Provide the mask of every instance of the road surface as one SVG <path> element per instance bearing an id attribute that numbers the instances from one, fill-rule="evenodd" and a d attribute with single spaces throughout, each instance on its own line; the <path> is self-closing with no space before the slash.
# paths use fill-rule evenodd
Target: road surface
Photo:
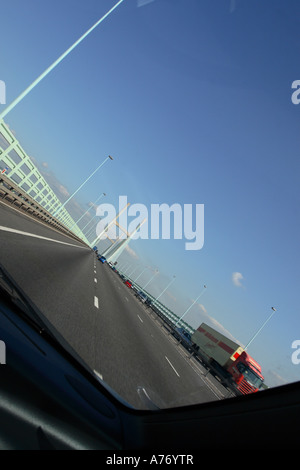
<path id="1" fill-rule="evenodd" d="M 126 286 L 117 274 L 97 260 L 95 254 L 86 246 L 50 228 L 4 203 L 0 202 L 0 262 L 17 283 L 87 364 L 96 372 L 98 377 L 132 406 L 138 408 L 148 408 L 148 398 L 159 407 L 173 407 L 218 400 L 218 390 L 210 386 L 207 381 L 178 348 L 172 336 L 166 334 L 166 330 L 155 319 L 155 315 L 133 295 L 133 291 Z"/>

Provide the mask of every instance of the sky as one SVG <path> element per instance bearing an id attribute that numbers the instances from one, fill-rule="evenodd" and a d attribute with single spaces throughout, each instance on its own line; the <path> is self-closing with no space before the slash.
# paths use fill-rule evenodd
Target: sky
<path id="1" fill-rule="evenodd" d="M 69 209 L 78 218 L 102 192 L 106 192 L 105 202 L 118 208 L 119 196 L 126 196 L 131 204 L 144 204 L 149 210 L 153 204 L 192 204 L 204 204 L 204 246 L 198 250 L 185 250 L 185 239 L 134 240 L 118 261 L 139 273 L 148 266 L 139 281 L 142 285 L 147 283 L 156 268 L 160 271 L 148 288 L 153 295 L 159 295 L 175 275 L 176 279 L 160 300 L 180 316 L 200 294 L 205 283 L 207 289 L 185 318 L 195 329 L 204 321 L 245 345 L 270 315 L 272 305 L 277 312 L 247 350 L 261 365 L 268 386 L 300 380 L 300 366 L 292 363 L 292 343 L 300 338 L 299 291 L 299 181 L 300 107 L 292 102 L 292 82 L 300 78 L 300 6 L 298 0 L 217 0 L 124 0 L 122 4 L 102 23 L 5 118 L 27 153 L 32 157 L 63 202 L 109 154 L 113 156 L 77 195 Z M 11 0 L 1 7 L 0 79 L 6 84 L 6 105 L 14 99 L 76 40 L 116 3 L 111 0 Z M 6 106 L 0 103 L 0 113 Z"/>

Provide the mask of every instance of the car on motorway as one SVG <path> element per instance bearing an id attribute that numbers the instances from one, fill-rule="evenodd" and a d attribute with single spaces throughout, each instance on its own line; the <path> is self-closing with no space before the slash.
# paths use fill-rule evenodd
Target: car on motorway
<path id="1" fill-rule="evenodd" d="M 103 264 L 106 263 L 106 258 L 104 256 L 100 256 L 98 257 L 99 261 L 101 261 Z"/>
<path id="2" fill-rule="evenodd" d="M 182 342 L 183 345 L 187 350 L 191 351 L 193 350 L 195 346 L 192 340 L 191 335 L 190 333 L 183 328 L 181 327 L 176 327 L 172 329 L 172 333 L 174 337 L 178 340 Z"/>
<path id="3" fill-rule="evenodd" d="M 172 332 L 173 336 L 177 338 L 178 339 L 184 339 L 188 341 L 191 341 L 191 334 L 184 329 L 185 328 L 179 327 L 175 327 Z"/>
<path id="4" fill-rule="evenodd" d="M 148 298 L 146 294 L 142 291 L 138 291 L 137 294 L 137 296 L 142 303 L 145 303 Z"/>
<path id="5" fill-rule="evenodd" d="M 132 288 L 132 285 L 131 281 L 127 280 L 126 279 L 125 284 L 126 286 L 130 288 Z"/>
<path id="6" fill-rule="evenodd" d="M 145 301 L 145 305 L 150 306 L 152 306 L 153 302 L 152 301 L 148 296 L 147 299 Z"/>

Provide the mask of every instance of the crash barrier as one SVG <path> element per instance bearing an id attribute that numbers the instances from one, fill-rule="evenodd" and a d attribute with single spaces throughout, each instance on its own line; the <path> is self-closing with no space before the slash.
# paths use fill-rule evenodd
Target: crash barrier
<path id="1" fill-rule="evenodd" d="M 84 242 L 72 232 L 68 228 L 55 218 L 43 207 L 32 198 L 24 191 L 19 188 L 17 184 L 13 184 L 11 180 L 3 174 L 0 177 L 0 197 L 8 203 L 18 208 L 49 225 L 61 232 L 78 241 Z"/>

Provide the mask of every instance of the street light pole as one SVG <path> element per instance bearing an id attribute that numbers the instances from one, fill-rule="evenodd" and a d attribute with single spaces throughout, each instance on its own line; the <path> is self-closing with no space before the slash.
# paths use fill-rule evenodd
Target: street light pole
<path id="1" fill-rule="evenodd" d="M 125 273 L 128 278 L 127 272 L 132 268 L 132 264 L 130 262 L 127 266 L 125 272 L 124 270 L 124 275 Z"/>
<path id="2" fill-rule="evenodd" d="M 135 280 L 134 282 L 136 283 L 136 282 L 139 278 L 148 268 L 146 267 L 138 276 Z"/>
<path id="3" fill-rule="evenodd" d="M 82 233 L 90 224 L 97 216 L 97 211 L 90 221 L 81 229 Z M 90 229 L 88 229 L 88 232 L 86 233 L 88 233 Z"/>
<path id="4" fill-rule="evenodd" d="M 250 340 L 245 347 L 244 349 L 245 351 L 254 340 L 265 326 L 269 321 L 275 313 L 276 311 L 277 310 L 273 307 L 271 307 L 272 311 L 272 313 L 270 315 L 262 325 L 259 329 Z"/>
<path id="5" fill-rule="evenodd" d="M 105 19 L 125 0 L 119 0 L 113 7 L 88 30 L 53 63 L 35 80 L 8 106 L 4 109 L 2 113 L 0 113 L 0 120 L 4 118 L 28 93 L 40 83 L 42 79 L 46 77 L 70 52 L 82 41 Z"/>
<path id="6" fill-rule="evenodd" d="M 103 196 L 107 196 L 106 195 L 105 193 L 102 193 L 100 197 L 99 195 L 99 199 L 98 197 L 93 204 L 93 206 L 89 207 L 87 211 L 77 220 L 78 221 L 74 223 L 70 229 L 71 231 L 72 229 L 72 228 L 82 220 L 82 219 L 90 210 Z M 83 228 L 82 231 L 84 230 Z M 93 220 L 92 218 L 91 220 Z"/>
<path id="7" fill-rule="evenodd" d="M 119 271 L 123 274 L 125 273 L 125 269 L 126 271 L 129 265 L 128 263 L 124 263 L 124 265 L 119 267 Z"/>
<path id="8" fill-rule="evenodd" d="M 145 289 L 154 278 L 158 272 L 158 270 L 156 270 L 154 274 L 148 282 L 147 282 L 143 288 L 143 291 Z"/>
<path id="9" fill-rule="evenodd" d="M 175 280 L 176 276 L 174 275 L 172 279 L 168 285 L 166 287 L 161 293 L 154 301 L 154 303 L 157 302 L 157 301 L 164 293 L 170 286 Z"/>
<path id="10" fill-rule="evenodd" d="M 109 155 L 90 175 L 77 189 L 65 202 L 65 203 L 60 206 L 52 215 L 54 217 L 58 215 L 59 213 L 65 206 L 77 193 L 90 179 L 109 159 L 112 160 L 114 159 Z"/>
<path id="11" fill-rule="evenodd" d="M 190 306 L 183 314 L 178 320 L 175 324 L 176 327 L 177 325 L 182 319 L 189 311 L 193 306 L 199 299 L 203 294 L 204 293 L 207 286 L 205 285 L 204 284 L 204 288 L 200 294 L 194 301 Z"/>
<path id="12" fill-rule="evenodd" d="M 135 271 L 140 267 L 138 266 L 136 266 L 130 273 L 128 276 L 130 279 L 131 277 Z"/>
<path id="13" fill-rule="evenodd" d="M 98 224 L 98 223 L 97 221 L 96 225 L 90 226 L 92 227 L 87 230 L 85 235 L 86 237 L 91 236 L 94 230 L 96 231 L 96 228 Z M 83 231 L 82 229 L 81 231 Z"/>

